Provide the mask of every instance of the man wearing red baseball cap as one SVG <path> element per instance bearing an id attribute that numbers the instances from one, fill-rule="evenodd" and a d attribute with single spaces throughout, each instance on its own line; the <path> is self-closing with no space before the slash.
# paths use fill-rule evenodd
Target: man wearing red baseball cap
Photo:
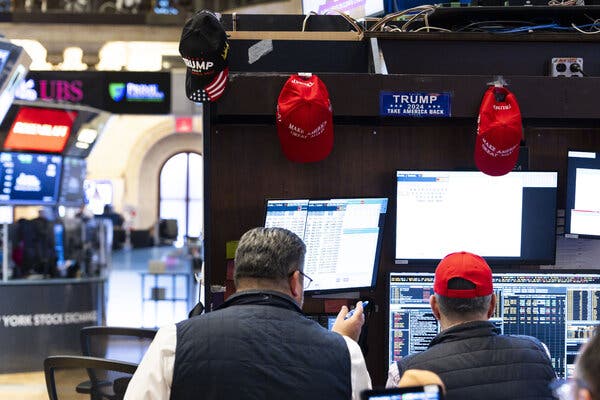
<path id="1" fill-rule="evenodd" d="M 493 289 L 492 272 L 486 261 L 480 256 L 466 252 L 448 254 L 437 266 L 434 281 L 434 293 L 430 298 L 430 305 L 434 316 L 439 322 L 441 331 L 431 342 L 426 351 L 410 355 L 390 366 L 387 387 L 395 387 L 405 371 L 409 369 L 429 370 L 439 375 L 446 387 L 446 400 L 468 399 L 505 400 L 528 399 L 553 399 L 549 384 L 556 378 L 546 347 L 536 338 L 519 335 L 503 335 L 489 320 L 496 308 L 496 296 Z"/>

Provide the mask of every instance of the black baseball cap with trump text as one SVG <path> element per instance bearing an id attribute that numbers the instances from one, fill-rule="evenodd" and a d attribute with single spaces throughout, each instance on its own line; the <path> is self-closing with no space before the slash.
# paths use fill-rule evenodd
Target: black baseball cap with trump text
<path id="1" fill-rule="evenodd" d="M 185 24 L 182 33 L 179 46 L 179 51 L 187 68 L 186 77 L 186 97 L 195 102 L 210 102 L 218 100 L 225 91 L 228 78 L 228 66 L 229 44 L 227 40 L 227 35 L 216 14 L 203 10 L 195 13 Z"/>

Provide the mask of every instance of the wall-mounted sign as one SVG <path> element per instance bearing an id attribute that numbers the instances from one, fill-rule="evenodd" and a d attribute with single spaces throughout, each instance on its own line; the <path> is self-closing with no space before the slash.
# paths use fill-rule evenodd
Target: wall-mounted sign
<path id="1" fill-rule="evenodd" d="M 170 73 L 113 73 L 107 74 L 107 83 L 105 93 L 106 97 L 106 110 L 116 113 L 125 114 L 169 114 L 171 106 L 170 79 Z"/>
<path id="2" fill-rule="evenodd" d="M 40 151 L 55 153 L 59 153 L 63 151 L 69 137 L 73 123 L 78 114 L 78 112 L 55 109 L 32 107 L 21 107 L 18 112 L 14 120 L 4 143 L 4 149 Z"/>
<path id="3" fill-rule="evenodd" d="M 406 92 L 380 92 L 380 116 L 408 117 L 451 117 L 451 94 L 446 92 L 442 93 Z"/>
<path id="4" fill-rule="evenodd" d="M 170 72 L 120 72 L 98 71 L 37 71 L 29 73 L 23 83 L 18 89 L 15 96 L 18 100 L 36 101 L 40 100 L 66 102 L 85 105 L 120 114 L 169 114 L 171 105 L 170 96 Z"/>
<path id="5" fill-rule="evenodd" d="M 102 87 L 105 81 L 105 73 L 101 72 L 39 71 L 29 73 L 24 81 L 17 90 L 15 94 L 15 98 L 20 100 L 35 101 L 53 101 L 66 102 L 91 106 L 101 109 L 104 105 Z"/>

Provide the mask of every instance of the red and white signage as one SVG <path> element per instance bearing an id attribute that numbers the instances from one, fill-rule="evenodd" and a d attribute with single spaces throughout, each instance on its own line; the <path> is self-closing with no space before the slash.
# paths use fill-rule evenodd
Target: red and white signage
<path id="1" fill-rule="evenodd" d="M 26 150 L 48 152 L 62 152 L 70 135 L 73 122 L 77 116 L 77 112 L 54 109 L 27 107 L 20 108 L 4 143 L 4 149 L 21 150 Z"/>

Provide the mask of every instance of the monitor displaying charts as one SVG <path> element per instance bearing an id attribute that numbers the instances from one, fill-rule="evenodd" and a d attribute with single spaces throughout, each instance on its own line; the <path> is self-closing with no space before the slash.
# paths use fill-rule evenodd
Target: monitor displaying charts
<path id="1" fill-rule="evenodd" d="M 305 241 L 306 251 L 304 271 L 313 281 L 307 291 L 316 292 L 345 291 L 353 289 L 374 287 L 376 281 L 385 215 L 387 210 L 387 198 L 348 198 L 342 199 L 310 200 L 306 199 L 284 200 L 268 200 L 267 205 L 265 227 L 281 227 L 292 231 Z"/>
<path id="2" fill-rule="evenodd" d="M 491 320 L 504 334 L 529 335 L 540 339 L 549 349 L 553 366 L 559 377 L 571 376 L 576 356 L 581 345 L 591 337 L 594 327 L 600 323 L 600 275 L 553 273 L 495 273 L 493 277 L 497 303 L 496 310 Z M 439 333 L 439 326 L 430 309 L 429 298 L 433 293 L 434 274 L 430 273 L 391 273 L 389 279 L 389 361 L 394 362 L 407 355 L 426 350 L 430 341 Z"/>

